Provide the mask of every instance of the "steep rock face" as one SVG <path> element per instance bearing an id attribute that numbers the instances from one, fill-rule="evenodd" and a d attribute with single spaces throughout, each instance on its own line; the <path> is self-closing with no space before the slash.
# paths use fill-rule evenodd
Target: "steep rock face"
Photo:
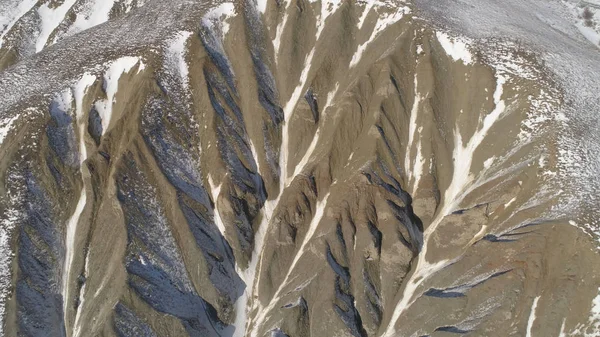
<path id="1" fill-rule="evenodd" d="M 563 152 L 555 133 L 568 132 L 563 111 L 568 99 L 536 55 L 506 40 L 478 41 L 455 37 L 418 18 L 417 6 L 399 1 L 269 1 L 213 4 L 182 0 L 173 2 L 146 1 L 143 7 L 127 12 L 143 2 L 113 2 L 109 22 L 59 41 L 77 17 L 63 21 L 53 33 L 56 45 L 30 57 L 24 39 L 15 39 L 0 55 L 18 55 L 0 65 L 16 64 L 0 72 L 2 215 L 0 238 L 2 272 L 0 283 L 4 336 L 413 336 L 461 334 L 480 336 L 593 335 L 598 324 L 588 316 L 599 285 L 597 251 L 588 235 L 568 223 L 594 215 L 575 207 L 569 185 L 577 186 L 560 172 Z M 81 2 L 80 8 L 95 8 L 95 2 Z M 26 27 L 24 18 L 13 27 Z"/>

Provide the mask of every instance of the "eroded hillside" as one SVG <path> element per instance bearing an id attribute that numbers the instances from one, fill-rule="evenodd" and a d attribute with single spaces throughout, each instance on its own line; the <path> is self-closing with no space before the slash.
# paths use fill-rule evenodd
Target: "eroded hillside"
<path id="1" fill-rule="evenodd" d="M 5 336 L 442 336 L 446 335 L 501 336 L 597 335 L 599 322 L 589 315 L 600 284 L 597 249 L 589 234 L 572 225 L 595 217 L 589 207 L 578 207 L 577 184 L 569 179 L 564 148 L 557 135 L 571 133 L 564 110 L 569 100 L 553 73 L 533 53 L 520 44 L 500 39 L 475 40 L 459 37 L 422 19 L 415 4 L 399 1 L 283 1 L 216 3 L 181 1 L 114 2 L 109 22 L 69 36 L 81 16 L 73 14 L 46 38 L 36 37 L 41 52 L 29 57 L 27 40 L 16 39 L 0 50 L 0 91 L 1 253 L 0 301 Z M 65 1 L 56 10 L 75 11 L 75 6 L 94 8 L 94 2 Z M 14 27 L 28 27 L 21 18 Z"/>

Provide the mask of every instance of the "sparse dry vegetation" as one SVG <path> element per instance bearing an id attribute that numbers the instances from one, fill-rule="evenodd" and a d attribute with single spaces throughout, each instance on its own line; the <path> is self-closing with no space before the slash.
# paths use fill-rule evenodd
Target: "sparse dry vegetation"
<path id="1" fill-rule="evenodd" d="M 588 8 L 590 7 L 585 7 L 582 14 L 583 19 L 587 21 L 588 20 L 592 20 L 594 16 L 594 13 Z"/>
<path id="2" fill-rule="evenodd" d="M 584 25 L 587 27 L 593 27 L 594 25 L 594 20 L 593 22 L 594 14 L 590 9 L 589 7 L 585 7 L 583 11 L 581 16 L 584 22 Z"/>

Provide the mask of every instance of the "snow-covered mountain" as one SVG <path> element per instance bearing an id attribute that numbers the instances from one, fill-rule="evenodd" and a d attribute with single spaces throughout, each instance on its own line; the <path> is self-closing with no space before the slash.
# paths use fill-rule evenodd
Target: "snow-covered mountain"
<path id="1" fill-rule="evenodd" d="M 0 0 L 0 307 L 2 336 L 454 336 L 600 336 L 599 175 L 600 52 L 597 41 L 600 6 L 594 1 L 397 0 L 250 0 L 235 2 L 191 0 Z"/>

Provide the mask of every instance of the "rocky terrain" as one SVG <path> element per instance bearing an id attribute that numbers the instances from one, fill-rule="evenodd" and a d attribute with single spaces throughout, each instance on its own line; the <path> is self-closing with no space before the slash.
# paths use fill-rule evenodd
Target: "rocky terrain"
<path id="1" fill-rule="evenodd" d="M 562 1 L 416 0 L 250 0 L 235 2 L 188 0 L 2 0 L 0 8 L 0 336 L 17 336 L 274 336 L 600 336 L 599 157 L 600 51 L 581 32 L 582 7 Z"/>

